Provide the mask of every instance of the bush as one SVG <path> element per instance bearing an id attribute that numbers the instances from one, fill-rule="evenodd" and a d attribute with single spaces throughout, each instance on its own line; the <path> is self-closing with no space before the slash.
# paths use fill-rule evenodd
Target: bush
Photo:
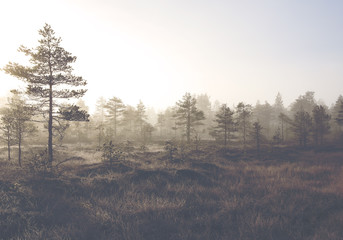
<path id="1" fill-rule="evenodd" d="M 109 143 L 104 143 L 102 149 L 102 155 L 103 161 L 108 162 L 109 162 L 111 166 L 114 161 L 116 161 L 116 162 L 121 160 L 124 158 L 124 154 L 123 153 L 118 146 L 117 149 L 112 142 L 111 140 Z"/>
<path id="2" fill-rule="evenodd" d="M 174 158 L 176 152 L 177 154 L 177 147 L 175 143 L 171 141 L 166 141 L 165 144 L 164 148 L 167 153 L 167 155 L 170 161 L 172 161 Z"/>
<path id="3" fill-rule="evenodd" d="M 28 164 L 30 172 L 34 174 L 39 174 L 44 173 L 44 174 L 48 172 L 49 165 L 48 156 L 48 152 L 46 148 L 45 150 L 31 151 L 31 157 L 29 158 L 29 162 Z"/>

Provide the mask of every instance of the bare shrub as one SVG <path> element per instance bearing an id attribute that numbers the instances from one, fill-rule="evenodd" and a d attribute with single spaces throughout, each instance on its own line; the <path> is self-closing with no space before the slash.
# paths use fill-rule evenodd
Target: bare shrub
<path id="1" fill-rule="evenodd" d="M 49 170 L 48 157 L 48 153 L 47 149 L 43 149 L 45 150 L 41 150 L 31 151 L 31 155 L 29 158 L 28 166 L 31 173 L 34 174 L 44 174 L 48 172 Z"/>

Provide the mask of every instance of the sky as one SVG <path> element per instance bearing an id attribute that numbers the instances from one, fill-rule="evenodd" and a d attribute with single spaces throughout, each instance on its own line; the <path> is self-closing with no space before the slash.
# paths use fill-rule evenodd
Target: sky
<path id="1" fill-rule="evenodd" d="M 26 63 L 27 58 L 17 51 L 18 46 L 35 47 L 39 38 L 38 31 L 46 23 L 50 24 L 62 41 L 61 46 L 78 58 L 74 65 L 74 73 L 88 80 L 88 91 L 83 98 L 93 111 L 96 100 L 101 96 L 108 98 L 115 96 L 121 98 L 125 104 L 136 105 L 141 99 L 145 105 L 159 109 L 174 105 L 187 91 L 193 94 L 208 94 L 212 101 L 218 100 L 222 103 L 233 105 L 241 101 L 252 104 L 257 101 L 273 103 L 276 95 L 280 92 L 286 106 L 307 91 L 315 91 L 315 97 L 330 105 L 343 93 L 343 1 L 325 0 L 244 0 L 240 1 L 220 0 L 30 0 L 2 0 L 0 4 L 0 68 L 5 66 L 9 61 Z M 5 96 L 10 89 L 24 87 L 20 81 L 0 72 L 0 96 Z"/>

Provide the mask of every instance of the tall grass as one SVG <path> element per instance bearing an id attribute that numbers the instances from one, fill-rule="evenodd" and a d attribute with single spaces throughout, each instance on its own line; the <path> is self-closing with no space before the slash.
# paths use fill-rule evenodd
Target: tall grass
<path id="1" fill-rule="evenodd" d="M 264 239 L 343 239 L 343 177 L 342 173 L 343 159 L 343 152 L 332 152 L 296 151 L 289 155 L 281 153 L 280 158 L 277 153 L 267 154 L 258 160 L 248 156 L 243 160 L 237 152 L 217 151 L 206 146 L 206 150 L 201 150 L 203 154 L 188 152 L 187 160 L 178 162 L 168 162 L 164 153 L 158 151 L 134 154 L 123 162 L 109 166 L 97 159 L 90 159 L 90 154 L 71 152 L 68 157 L 82 156 L 87 161 L 70 161 L 60 165 L 59 174 L 43 177 L 30 174 L 24 169 L 18 169 L 15 164 L 4 161 L 0 162 L 0 239 Z M 95 158 L 100 157 L 93 152 Z"/>

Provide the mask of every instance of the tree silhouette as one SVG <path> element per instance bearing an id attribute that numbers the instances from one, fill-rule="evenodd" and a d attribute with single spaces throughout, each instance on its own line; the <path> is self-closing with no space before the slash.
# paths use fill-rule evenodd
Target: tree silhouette
<path id="1" fill-rule="evenodd" d="M 1 130 L 3 134 L 1 137 L 1 141 L 2 139 L 7 145 L 8 157 L 8 161 L 11 161 L 11 146 L 15 144 L 14 129 L 14 117 L 10 108 L 5 108 L 1 109 Z"/>
<path id="2" fill-rule="evenodd" d="M 49 165 L 52 166 L 53 156 L 53 123 L 56 118 L 61 117 L 58 112 L 59 102 L 57 99 L 81 98 L 87 90 L 78 88 L 77 87 L 86 85 L 86 81 L 82 77 L 74 76 L 72 73 L 73 68 L 70 64 L 76 61 L 76 57 L 71 55 L 71 54 L 60 46 L 61 38 L 56 37 L 54 31 L 50 25 L 46 24 L 39 32 L 42 38 L 38 41 L 39 45 L 33 49 L 29 49 L 23 46 L 19 47 L 19 51 L 30 57 L 31 66 L 24 66 L 11 62 L 4 67 L 5 72 L 22 80 L 27 83 L 27 93 L 35 100 L 40 104 L 40 109 L 48 115 L 48 153 Z"/>
<path id="3" fill-rule="evenodd" d="M 260 121 L 257 121 L 253 123 L 253 137 L 256 143 L 256 149 L 259 154 L 260 151 L 260 146 L 262 134 L 261 131 L 263 128 L 259 122 Z"/>
<path id="4" fill-rule="evenodd" d="M 113 123 L 114 127 L 114 138 L 118 137 L 117 136 L 117 129 L 119 118 L 122 114 L 125 108 L 125 106 L 122 101 L 122 100 L 116 97 L 112 97 L 112 98 L 108 100 L 104 107 L 106 108 L 108 112 L 108 116 Z"/>
<path id="5" fill-rule="evenodd" d="M 196 104 L 196 99 L 189 94 L 191 93 L 187 93 L 183 96 L 182 100 L 179 100 L 176 104 L 177 108 L 176 112 L 177 124 L 185 127 L 185 131 L 187 139 L 187 143 L 190 143 L 191 139 L 191 135 L 192 129 L 197 125 L 201 125 L 200 121 L 205 119 L 204 114 L 203 112 L 197 109 Z"/>
<path id="6" fill-rule="evenodd" d="M 312 129 L 312 119 L 309 113 L 304 110 L 299 110 L 301 111 L 296 112 L 294 117 L 293 128 L 294 132 L 298 139 L 300 147 L 301 146 L 306 147 L 307 145 L 309 136 Z"/>
<path id="7" fill-rule="evenodd" d="M 227 144 L 227 143 L 230 137 L 230 133 L 233 131 L 234 125 L 233 116 L 234 112 L 225 104 L 223 104 L 220 108 L 216 115 L 216 119 L 214 121 L 218 124 L 215 126 L 216 132 L 223 134 L 224 141 L 224 145 L 226 148 Z"/>
<path id="8" fill-rule="evenodd" d="M 245 104 L 242 102 L 241 102 L 236 106 L 237 120 L 238 128 L 241 134 L 243 142 L 243 150 L 245 154 L 246 148 L 246 146 L 248 131 L 250 127 L 250 120 L 252 113 L 252 106 L 249 104 Z"/>
<path id="9" fill-rule="evenodd" d="M 146 122 L 147 117 L 146 112 L 146 108 L 141 100 L 140 100 L 138 104 L 137 103 L 136 112 L 136 122 L 139 129 L 140 137 L 143 138 L 144 138 L 144 126 Z"/>
<path id="10" fill-rule="evenodd" d="M 326 134 L 327 134 L 330 128 L 329 122 L 331 117 L 328 113 L 327 115 L 326 109 L 321 105 L 320 106 L 316 105 L 313 110 L 312 112 L 313 116 L 313 132 L 314 140 L 316 145 L 320 144 L 321 146 L 323 143 L 325 133 Z"/>
<path id="11" fill-rule="evenodd" d="M 22 153 L 22 143 L 25 136 L 33 132 L 36 129 L 30 121 L 33 115 L 33 108 L 27 104 L 25 100 L 21 97 L 17 91 L 12 91 L 12 96 L 8 100 L 7 108 L 3 109 L 2 114 L 2 121 L 4 125 L 3 128 L 4 134 L 6 138 L 8 149 L 8 158 L 10 161 L 10 145 L 14 143 L 18 145 L 18 163 L 21 167 Z"/>

